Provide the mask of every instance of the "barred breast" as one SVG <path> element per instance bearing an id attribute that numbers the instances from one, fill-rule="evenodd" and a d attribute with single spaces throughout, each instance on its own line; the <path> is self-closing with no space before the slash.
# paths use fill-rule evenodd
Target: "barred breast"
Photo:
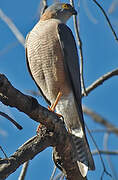
<path id="1" fill-rule="evenodd" d="M 64 66 L 63 59 L 64 61 L 63 55 L 58 38 L 57 27 L 60 22 L 58 20 L 51 19 L 44 21 L 40 21 L 37 24 L 29 34 L 29 35 L 26 42 L 29 65 L 32 75 L 36 82 L 43 92 L 44 94 L 51 103 L 52 104 L 55 100 L 58 93 L 61 90 L 62 94 L 66 95 L 70 92 L 69 87 L 69 86 L 66 75 L 64 71 Z"/>

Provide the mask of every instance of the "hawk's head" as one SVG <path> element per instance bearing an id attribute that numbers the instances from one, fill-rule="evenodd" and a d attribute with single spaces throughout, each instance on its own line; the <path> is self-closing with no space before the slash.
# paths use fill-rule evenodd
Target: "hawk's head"
<path id="1" fill-rule="evenodd" d="M 77 15 L 77 11 L 69 4 L 65 3 L 56 3 L 52 5 L 47 8 L 42 16 L 43 20 L 45 16 L 45 20 L 47 19 L 56 18 L 54 19 L 59 19 L 61 22 L 66 23 L 67 20 L 73 15 Z"/>

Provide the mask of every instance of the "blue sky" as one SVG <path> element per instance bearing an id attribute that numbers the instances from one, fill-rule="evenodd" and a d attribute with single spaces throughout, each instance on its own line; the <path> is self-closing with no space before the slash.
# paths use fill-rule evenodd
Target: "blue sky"
<path id="1" fill-rule="evenodd" d="M 80 8 L 76 8 L 79 13 L 80 19 L 80 33 L 83 44 L 84 64 L 84 74 L 86 87 L 88 86 L 98 78 L 109 71 L 110 71 L 118 67 L 118 43 L 115 39 L 103 15 L 100 10 L 92 1 L 84 0 L 80 4 Z M 25 59 L 25 51 L 23 46 L 19 43 L 14 35 L 5 23 L 0 19 L 0 73 L 5 74 L 13 85 L 22 92 L 27 94 L 27 90 L 33 90 L 37 91 L 37 88 L 31 78 L 27 70 Z M 37 123 L 31 120 L 24 114 L 13 108 L 6 107 L 0 103 L 0 111 L 7 113 L 23 126 L 23 130 L 21 131 L 17 130 L 14 126 L 5 119 L 0 116 L 0 144 L 3 148 L 8 156 L 9 156 L 22 144 L 31 137 L 35 135 L 36 131 Z M 113 77 L 100 86 L 92 92 L 90 93 L 88 97 L 83 98 L 83 103 L 87 106 L 100 114 L 113 124 L 118 127 L 118 94 L 117 96 L 118 88 L 118 77 Z M 15 24 L 25 38 L 27 34 L 32 28 L 36 23 L 38 19 L 38 12 L 40 1 L 38 0 L 32 1 L 34 0 L 23 0 L 17 1 L 13 0 L 9 1 L 5 0 L 0 0 L 0 7 L 3 11 Z M 51 148 L 48 148 L 43 152 L 36 156 L 30 163 L 26 178 L 26 180 L 33 179 L 41 179 L 48 180 L 51 175 L 53 167 L 54 166 L 52 161 Z M 97 180 L 99 180 L 102 172 L 102 168 L 100 160 L 98 156 L 95 157 L 96 172 L 88 172 L 88 179 L 94 180 L 95 175 Z M 118 143 L 117 136 L 113 134 L 110 134 L 108 146 L 110 150 L 118 150 Z M 118 34 L 118 13 L 117 8 L 109 17 L 117 34 Z M 93 136 L 97 143 L 100 149 L 103 149 L 103 133 L 94 133 Z M 85 116 L 86 123 L 90 129 L 99 129 L 104 127 L 99 125 L 95 123 L 89 118 Z M 21 170 L 21 166 L 14 174 L 10 175 L 7 179 L 10 180 L 14 180 L 18 179 L 19 174 Z M 106 11 L 107 12 L 113 0 L 108 1 L 100 2 Z M 114 167 L 118 161 L 118 156 L 113 156 L 111 157 Z M 41 105 L 47 106 L 41 96 L 38 100 Z M 73 30 L 72 18 L 68 21 L 68 26 Z M 107 161 L 105 156 L 103 156 L 105 162 L 106 168 L 110 171 Z M 95 147 L 89 136 L 90 144 L 92 151 Z M 110 178 L 105 175 L 103 180 L 109 180 Z M 3 157 L 3 155 L 0 151 L 0 157 Z M 65 2 L 70 2 L 68 1 L 62 1 Z"/>

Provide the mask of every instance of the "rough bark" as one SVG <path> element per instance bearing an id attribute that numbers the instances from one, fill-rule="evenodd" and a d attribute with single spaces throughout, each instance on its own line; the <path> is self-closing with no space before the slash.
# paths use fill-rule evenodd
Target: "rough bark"
<path id="1" fill-rule="evenodd" d="M 46 148 L 50 146 L 54 147 L 54 158 L 55 162 L 65 175 L 66 179 L 71 180 L 86 180 L 81 175 L 76 162 L 74 160 L 74 154 L 72 146 L 73 146 L 71 138 L 71 136 L 67 131 L 64 125 L 63 121 L 62 121 L 57 117 L 55 113 L 49 111 L 45 108 L 38 104 L 38 101 L 34 98 L 30 96 L 25 95 L 18 90 L 13 87 L 6 77 L 2 74 L 0 74 L 0 101 L 4 104 L 8 106 L 17 108 L 19 111 L 23 112 L 29 116 L 32 120 L 39 122 L 43 125 L 41 129 L 40 130 L 39 135 L 32 138 L 20 147 L 18 149 L 14 154 L 7 159 L 1 159 L 0 162 L 0 179 L 4 179 L 7 177 L 16 170 L 19 166 L 25 162 L 34 158 L 35 156 Z"/>

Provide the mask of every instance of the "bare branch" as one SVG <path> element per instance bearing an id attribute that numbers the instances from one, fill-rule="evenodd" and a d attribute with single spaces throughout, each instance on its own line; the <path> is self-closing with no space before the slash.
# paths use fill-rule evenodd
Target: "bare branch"
<path id="1" fill-rule="evenodd" d="M 2 147 L 0 145 L 0 148 L 3 153 L 5 157 L 6 159 L 7 157 L 7 156 Z"/>
<path id="2" fill-rule="evenodd" d="M 92 151 L 92 154 L 95 155 L 99 155 L 99 153 L 104 155 L 108 155 L 106 154 L 111 155 L 118 155 L 118 151 L 111 151 L 99 150 L 99 152 L 96 150 Z"/>
<path id="3" fill-rule="evenodd" d="M 97 144 L 92 135 L 90 132 L 90 131 L 86 124 L 85 123 L 86 127 L 86 128 L 95 146 L 99 155 L 103 168 L 103 171 L 101 177 L 103 177 L 103 176 L 105 172 L 108 176 L 112 177 L 110 173 L 106 170 L 105 164 L 102 157 L 99 149 Z M 101 178 L 101 179 L 102 179 L 102 178 Z"/>
<path id="4" fill-rule="evenodd" d="M 114 125 L 107 121 L 107 120 L 97 113 L 92 111 L 92 110 L 87 107 L 83 106 L 82 109 L 83 107 L 83 112 L 91 117 L 95 122 L 99 123 L 107 128 L 108 128 L 109 132 L 112 132 L 116 134 L 117 136 L 118 134 L 118 127 L 117 129 Z"/>
<path id="5" fill-rule="evenodd" d="M 36 97 L 42 96 L 41 95 L 41 93 L 37 91 L 31 90 L 26 90 L 25 92 Z"/>
<path id="6" fill-rule="evenodd" d="M 52 173 L 52 174 L 50 178 L 50 180 L 53 180 L 56 172 L 57 167 L 55 165 Z"/>
<path id="7" fill-rule="evenodd" d="M 118 69 L 116 69 L 112 71 L 105 74 L 98 79 L 94 82 L 88 87 L 86 89 L 87 94 L 89 94 L 89 93 L 100 85 L 104 83 L 103 82 L 114 76 L 118 76 Z M 83 92 L 82 95 L 83 96 L 84 96 Z"/>
<path id="8" fill-rule="evenodd" d="M 25 177 L 29 163 L 29 161 L 28 161 L 24 163 L 22 168 L 21 173 L 18 179 L 19 180 L 24 180 L 25 178 Z"/>
<path id="9" fill-rule="evenodd" d="M 79 46 L 79 50 L 80 64 L 80 68 L 81 82 L 82 87 L 84 96 L 88 95 L 86 93 L 86 91 L 84 81 L 83 68 L 84 70 L 83 65 L 84 61 L 83 60 L 83 56 L 82 43 L 79 32 L 79 28 L 77 27 L 79 27 L 77 21 L 77 16 L 73 16 L 74 27 L 76 35 L 77 41 Z M 74 1 L 72 0 L 70 0 L 70 4 L 74 7 Z"/>
<path id="10" fill-rule="evenodd" d="M 97 24 L 99 22 L 97 20 L 93 15 L 90 8 L 89 7 L 87 3 L 89 1 L 83 0 L 80 2 L 83 3 L 83 7 L 88 18 L 92 23 Z"/>
<path id="11" fill-rule="evenodd" d="M 112 1 L 112 3 L 109 8 L 108 11 L 109 14 L 112 14 L 116 9 L 118 5 L 118 1 L 117 0 L 113 0 L 115 1 Z"/>
<path id="12" fill-rule="evenodd" d="M 40 3 L 40 7 L 39 5 L 40 9 L 40 18 L 41 16 L 44 12 L 48 6 L 47 4 L 47 0 L 41 0 Z"/>
<path id="13" fill-rule="evenodd" d="M 115 40 L 117 40 L 118 42 L 118 38 L 116 33 L 112 26 L 112 25 L 106 13 L 100 4 L 95 0 L 92 1 L 99 7 L 106 19 L 111 30 L 115 38 Z"/>
<path id="14" fill-rule="evenodd" d="M 108 153 L 106 156 L 107 161 L 113 176 L 115 177 L 112 179 L 117 180 L 118 179 L 117 176 L 117 174 L 111 160 L 111 155 L 110 157 Z M 103 142 L 103 146 L 105 151 L 109 152 L 108 145 L 109 137 L 110 135 L 107 131 L 104 135 Z"/>
<path id="15" fill-rule="evenodd" d="M 6 178 L 12 173 L 22 164 L 27 161 L 31 159 L 37 154 L 42 151 L 47 147 L 50 145 L 51 145 L 51 136 L 50 139 L 48 135 L 48 138 L 44 137 L 45 138 L 41 138 L 37 136 L 36 136 L 32 138 L 26 143 L 20 147 L 19 148 L 10 158 L 6 159 L 4 159 L 0 160 L 0 179 L 2 179 L 2 180 Z"/>
<path id="16" fill-rule="evenodd" d="M 20 130 L 22 129 L 22 126 L 21 126 L 14 120 L 9 116 L 3 112 L 0 111 L 0 115 L 4 117 L 10 121 L 12 123 Z"/>
<path id="17" fill-rule="evenodd" d="M 115 133 L 113 131 L 118 128 L 113 129 L 115 128 L 110 128 L 108 129 L 91 129 L 90 132 L 93 133 L 107 133 L 105 132 L 110 133 Z"/>
<path id="18" fill-rule="evenodd" d="M 42 151 L 49 146 L 53 146 L 58 155 L 59 161 L 61 164 L 62 171 L 67 179 L 70 180 L 83 180 L 87 179 L 82 177 L 80 172 L 76 161 L 74 161 L 74 157 L 75 153 L 73 147 L 72 135 L 69 134 L 66 129 L 63 123 L 58 116 L 54 113 L 39 105 L 36 99 L 30 96 L 25 95 L 13 87 L 6 77 L 4 75 L 0 74 L 0 101 L 4 104 L 11 107 L 15 107 L 20 111 L 25 113 L 26 114 L 35 121 L 40 123 L 44 125 L 47 129 L 46 132 L 43 130 L 39 137 L 35 137 L 30 140 L 23 145 L 8 159 L 4 159 L 0 161 L 0 178 L 2 179 L 6 178 L 9 174 L 13 173 L 20 165 L 27 161 L 31 159 L 37 154 Z"/>
<path id="19" fill-rule="evenodd" d="M 0 10 L 0 17 L 7 25 L 11 30 L 15 36 L 18 41 L 19 41 L 22 46 L 24 46 L 25 42 L 25 40 L 23 36 L 20 31 L 19 31 L 15 25 L 11 20 L 2 10 L 1 8 Z"/>

